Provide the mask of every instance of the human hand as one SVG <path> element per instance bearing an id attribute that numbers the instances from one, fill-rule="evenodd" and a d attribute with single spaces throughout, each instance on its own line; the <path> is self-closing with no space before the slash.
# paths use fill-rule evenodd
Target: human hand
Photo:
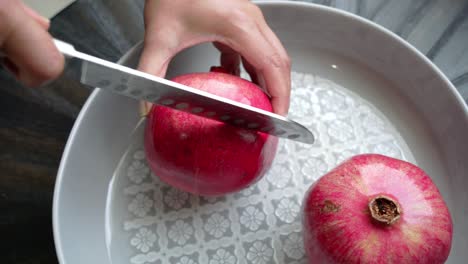
<path id="1" fill-rule="evenodd" d="M 27 86 L 38 86 L 49 80 L 56 78 L 63 71 L 64 63 L 63 55 L 56 48 L 50 35 L 47 31 L 49 26 L 49 21 L 42 17 L 19 0 L 0 1 L 0 49 L 8 57 L 3 61 L 3 65 L 18 79 Z"/>
<path id="2" fill-rule="evenodd" d="M 248 0 L 146 0 L 145 9 L 145 36 L 144 47 L 138 68 L 148 73 L 159 76 L 164 76 L 171 60 L 177 53 L 186 48 L 205 42 L 214 42 L 215 47 L 221 52 L 221 65 L 233 74 L 239 75 L 239 67 L 241 60 L 251 79 L 266 91 L 271 97 L 274 112 L 281 115 L 286 115 L 289 107 L 290 93 L 290 59 L 282 44 L 267 24 L 260 9 Z"/>

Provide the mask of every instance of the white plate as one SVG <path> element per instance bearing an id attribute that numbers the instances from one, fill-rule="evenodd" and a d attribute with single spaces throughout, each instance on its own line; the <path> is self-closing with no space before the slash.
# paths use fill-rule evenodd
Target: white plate
<path id="1" fill-rule="evenodd" d="M 77 0 L 41 0 L 23 0 L 24 3 L 33 9 L 41 15 L 50 19 L 72 3 L 76 1 Z"/>
<path id="2" fill-rule="evenodd" d="M 303 193 L 311 183 L 343 159 L 355 154 L 369 152 L 380 153 L 414 162 L 429 173 L 441 191 L 451 210 L 455 225 L 453 246 L 448 263 L 458 263 L 468 258 L 468 228 L 463 219 L 468 213 L 464 208 L 468 201 L 464 186 L 468 186 L 466 158 L 468 154 L 468 109 L 452 85 L 424 56 L 389 31 L 356 16 L 329 8 L 301 3 L 264 2 L 260 5 L 268 22 L 283 42 L 293 61 L 293 86 L 290 117 L 311 128 L 318 138 L 317 143 L 311 146 L 282 139 L 273 167 L 261 181 L 245 191 L 215 199 L 208 199 L 179 192 L 151 177 L 142 152 L 142 124 L 138 125 L 138 104 L 130 99 L 96 90 L 86 103 L 70 135 L 58 174 L 54 199 L 54 233 L 58 256 L 62 263 L 193 263 L 214 263 L 223 257 L 234 263 L 305 263 L 301 241 L 300 208 Z M 205 71 L 218 62 L 218 53 L 209 45 L 201 45 L 180 53 L 169 68 L 169 77 L 188 72 Z M 141 49 L 138 45 L 120 60 L 125 65 L 135 66 Z"/>

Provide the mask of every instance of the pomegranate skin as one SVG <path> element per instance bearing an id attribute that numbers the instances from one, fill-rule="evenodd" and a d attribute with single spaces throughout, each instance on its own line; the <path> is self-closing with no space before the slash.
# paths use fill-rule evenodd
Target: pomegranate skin
<path id="1" fill-rule="evenodd" d="M 210 196 L 227 194 L 246 188 L 260 179 L 271 165 L 277 150 L 278 138 L 261 132 L 256 132 L 227 125 L 220 122 L 164 107 L 155 105 L 151 110 L 148 116 L 148 121 L 145 131 L 145 150 L 150 168 L 154 174 L 169 185 L 193 194 Z M 272 112 L 272 106 L 267 96 L 254 84 L 248 81 L 212 68 L 212 72 L 187 74 L 176 77 L 173 81 L 204 91 L 268 111 Z"/>
<path id="2" fill-rule="evenodd" d="M 306 253 L 310 263 L 432 263 L 444 263 L 448 257 L 451 248 L 453 227 L 450 213 L 437 187 L 423 170 L 408 162 L 376 154 L 365 154 L 355 156 L 339 165 L 310 186 L 304 198 L 303 210 L 304 242 Z M 395 203 L 393 222 L 380 222 L 375 219 L 370 205 L 382 196 Z"/>

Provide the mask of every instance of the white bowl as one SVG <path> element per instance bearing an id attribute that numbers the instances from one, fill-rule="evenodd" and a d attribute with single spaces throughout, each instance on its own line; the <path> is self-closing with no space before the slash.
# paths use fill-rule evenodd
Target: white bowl
<path id="1" fill-rule="evenodd" d="M 325 138 L 303 155 L 317 155 L 319 162 L 325 162 L 327 170 L 343 158 L 338 153 L 349 155 L 373 150 L 394 154 L 419 165 L 432 177 L 449 205 L 454 221 L 454 240 L 448 263 L 463 263 L 468 259 L 468 227 L 466 223 L 468 198 L 466 173 L 468 169 L 468 110 L 460 95 L 439 69 L 415 49 L 390 31 L 357 16 L 334 9 L 310 4 L 287 2 L 259 2 L 267 21 L 286 47 L 292 59 L 295 79 L 302 87 L 295 90 L 308 93 L 308 87 L 324 92 L 336 90 L 344 99 L 343 104 L 352 105 L 354 110 L 365 109 L 375 114 L 388 128 L 388 136 L 396 146 L 393 150 L 384 144 L 374 148 L 370 140 L 381 140 L 377 136 L 362 136 L 358 130 L 375 129 L 361 119 L 340 121 L 337 126 L 352 127 L 354 144 L 347 149 L 349 143 L 335 144 L 331 139 L 349 136 L 330 134 L 330 123 L 340 119 L 341 109 L 320 109 L 322 97 L 311 96 L 309 103 L 293 91 L 292 108 L 300 108 L 310 103 L 312 113 L 299 115 L 293 111 L 293 117 L 309 126 L 321 138 Z M 161 264 L 168 257 L 162 247 L 149 250 L 137 248 L 123 227 L 128 221 L 123 186 L 115 184 L 131 153 L 127 153 L 129 146 L 134 146 L 139 139 L 141 127 L 137 127 L 139 119 L 136 101 L 96 89 L 85 104 L 70 134 L 58 173 L 54 196 L 53 213 L 54 236 L 59 260 L 63 263 L 143 263 L 148 251 L 152 252 L 152 259 L 161 258 Z M 205 71 L 218 62 L 218 54 L 209 44 L 189 49 L 178 55 L 169 68 L 168 78 L 186 72 Z M 140 48 L 138 44 L 121 59 L 120 63 L 133 67 L 137 64 Z M 270 240 L 275 245 L 274 262 L 287 262 L 288 258 L 276 248 L 281 242 Z M 283 141 L 282 148 L 308 149 L 304 146 Z M 288 166 L 305 166 L 300 159 L 292 158 Z M 129 246 L 128 251 L 119 245 L 121 239 Z M 308 183 L 297 187 L 303 191 Z M 294 233 L 300 228 L 295 221 L 295 229 Z M 305 172 L 299 168 L 297 174 Z"/>

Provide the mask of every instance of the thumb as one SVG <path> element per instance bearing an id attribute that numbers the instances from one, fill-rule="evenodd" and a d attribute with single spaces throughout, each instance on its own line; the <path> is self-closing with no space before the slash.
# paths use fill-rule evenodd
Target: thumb
<path id="1" fill-rule="evenodd" d="M 168 66 L 170 60 L 173 55 L 169 48 L 157 41 L 153 41 L 145 40 L 143 49 L 138 66 L 138 70 L 160 77 L 164 77 L 166 74 Z"/>
<path id="2" fill-rule="evenodd" d="M 145 40 L 143 50 L 139 62 L 138 66 L 138 70 L 160 77 L 164 77 L 166 74 L 169 62 L 173 55 L 169 48 L 163 45 L 158 41 Z M 152 103 L 145 101 L 140 101 L 140 116 L 144 117 L 148 115 L 153 105 Z"/>

